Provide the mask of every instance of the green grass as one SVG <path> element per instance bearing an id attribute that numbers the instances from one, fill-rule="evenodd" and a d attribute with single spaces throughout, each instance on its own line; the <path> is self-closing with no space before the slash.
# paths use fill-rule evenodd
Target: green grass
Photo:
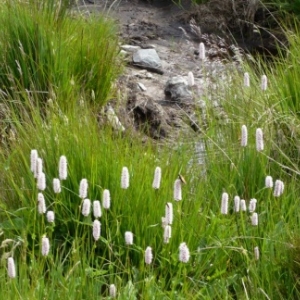
<path id="1" fill-rule="evenodd" d="M 116 41 L 109 20 L 93 18 L 86 20 L 65 14 L 59 16 L 60 34 L 55 35 L 47 25 L 57 19 L 52 6 L 48 13 L 39 7 L 42 13 L 35 19 L 30 8 L 21 4 L 12 12 L 12 18 L 23 17 L 23 21 L 12 27 L 7 39 L 0 39 L 4 49 L 1 64 L 2 80 L 8 80 L 1 94 L 1 110 L 6 115 L 1 121 L 0 167 L 2 171 L 0 181 L 0 253 L 1 257 L 0 280 L 1 293 L 8 299 L 84 299 L 109 298 L 108 290 L 111 283 L 117 285 L 117 299 L 296 299 L 300 297 L 299 276 L 299 150 L 299 131 L 297 54 L 300 36 L 297 32 L 290 36 L 292 45 L 286 58 L 282 57 L 269 68 L 258 63 L 255 70 L 245 66 L 250 75 L 251 88 L 243 87 L 243 74 L 232 71 L 230 84 L 219 82 L 218 97 L 223 99 L 222 110 L 226 118 L 219 120 L 211 101 L 207 100 L 206 113 L 207 130 L 193 140 L 186 141 L 185 136 L 171 145 L 164 143 L 142 142 L 140 137 L 128 128 L 122 133 L 114 131 L 108 124 L 100 126 L 97 120 L 99 116 L 98 108 L 105 103 L 113 92 L 112 83 L 118 72 L 116 53 Z M 79 184 L 82 178 L 88 179 L 88 199 L 101 201 L 104 188 L 111 192 L 111 209 L 102 211 L 101 223 L 101 238 L 95 242 L 92 233 L 93 214 L 85 217 L 81 214 L 82 200 L 79 196 Z M 44 192 L 47 209 L 55 211 L 55 224 L 48 223 L 45 215 L 37 213 L 37 182 L 30 170 L 30 151 L 35 148 L 43 162 L 47 186 Z M 258 226 L 251 226 L 251 212 L 233 212 L 233 198 L 238 195 L 248 203 L 253 198 L 257 199 Z M 166 202 L 173 202 L 174 218 L 170 243 L 164 243 L 161 219 L 164 215 Z M 62 191 L 58 194 L 53 193 L 52 180 L 58 177 L 58 162 L 61 155 L 66 155 L 68 162 L 68 178 L 62 182 Z M 267 174 L 284 182 L 285 188 L 281 197 L 274 197 L 273 190 L 264 187 Z M 173 186 L 180 172 L 188 183 L 182 186 L 182 201 L 173 201 Z M 188 263 L 179 262 L 179 246 L 183 241 L 187 244 L 191 255 Z M 264 151 L 257 152 L 255 142 L 256 128 L 262 128 L 264 135 Z M 151 187 L 156 165 L 162 168 L 161 187 L 156 190 Z M 130 185 L 128 189 L 121 189 L 121 171 L 124 166 L 129 167 Z M 12 256 L 16 262 L 17 278 L 9 278 L 7 272 L 7 258 Z M 27 51 L 22 61 L 15 43 L 14 34 L 20 34 Z M 221 215 L 221 199 L 223 191 L 229 193 L 229 211 L 227 215 Z M 41 241 L 44 234 L 50 239 L 50 254 L 42 257 Z M 247 147 L 240 147 L 241 127 L 247 125 L 249 138 Z M 153 264 L 145 265 L 144 252 L 147 246 L 153 247 Z M 195 148 L 199 147 L 200 140 L 205 149 L 204 161 L 200 163 L 195 157 Z M 265 91 L 260 90 L 260 77 L 264 72 L 269 77 L 269 88 Z M 134 245 L 125 245 L 124 235 L 127 230 L 134 233 Z M 14 63 L 17 57 L 24 65 L 22 76 Z M 1 20 L 7 20 L 9 6 L 3 6 Z M 97 63 L 87 57 L 95 57 L 96 51 L 102 59 Z M 259 247 L 260 258 L 255 260 L 254 247 Z M 91 96 L 93 90 L 99 102 L 96 106 Z M 35 32 L 33 19 L 41 25 Z M 38 91 L 47 91 L 47 96 L 42 97 Z M 96 69 L 100 67 L 99 73 L 87 72 Z M 102 36 L 95 29 L 99 25 Z M 95 45 L 103 45 L 100 51 Z M 41 76 L 33 76 L 40 71 Z"/>
<path id="2" fill-rule="evenodd" d="M 48 0 L 39 5 L 34 2 L 29 4 L 15 1 L 9 1 L 5 4 L 1 4 L 0 21 L 3 29 L 0 34 L 1 55 L 0 60 L 0 86 L 3 91 L 11 95 L 25 92 L 37 94 L 33 98 L 38 100 L 38 105 L 43 105 L 50 98 L 58 101 L 60 107 L 64 108 L 77 105 L 80 97 L 89 99 L 99 106 L 104 105 L 110 96 L 110 88 L 120 69 L 120 64 L 117 59 L 117 49 L 116 26 L 104 16 L 95 16 L 88 19 L 78 14 L 71 14 L 60 1 Z"/>

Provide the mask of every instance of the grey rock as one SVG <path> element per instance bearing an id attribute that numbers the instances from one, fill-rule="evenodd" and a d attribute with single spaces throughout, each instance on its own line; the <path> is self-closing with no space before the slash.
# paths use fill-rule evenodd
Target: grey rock
<path id="1" fill-rule="evenodd" d="M 188 102 L 192 100 L 192 94 L 188 87 L 188 84 L 186 80 L 181 76 L 176 76 L 171 78 L 167 81 L 166 86 L 164 90 L 165 94 L 170 97 L 172 101 L 179 102 Z"/>
<path id="2" fill-rule="evenodd" d="M 133 64 L 136 66 L 144 68 L 148 70 L 156 72 L 160 74 L 163 74 L 161 61 L 155 49 L 141 49 L 136 51 L 133 55 Z"/>

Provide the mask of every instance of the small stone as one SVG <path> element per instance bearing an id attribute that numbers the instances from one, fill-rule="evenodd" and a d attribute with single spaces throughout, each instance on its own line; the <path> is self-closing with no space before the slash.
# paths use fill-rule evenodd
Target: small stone
<path id="1" fill-rule="evenodd" d="M 153 77 L 153 75 L 151 73 L 147 72 L 146 75 L 147 80 L 148 79 L 152 79 Z"/>
<path id="2" fill-rule="evenodd" d="M 128 45 L 122 45 L 120 48 L 128 52 L 134 52 L 142 48 L 140 46 Z"/>
<path id="3" fill-rule="evenodd" d="M 164 90 L 166 95 L 171 97 L 171 100 L 180 102 L 184 101 L 188 101 L 192 100 L 192 94 L 190 90 L 188 88 L 188 84 L 186 80 L 186 79 L 181 76 L 176 76 L 169 79 L 166 84 L 165 90 Z"/>
<path id="4" fill-rule="evenodd" d="M 138 82 L 138 84 L 139 88 L 143 91 L 146 91 L 147 89 L 143 83 Z"/>
<path id="5" fill-rule="evenodd" d="M 128 51 L 122 50 L 118 53 L 122 56 L 127 56 L 130 54 L 127 52 Z"/>

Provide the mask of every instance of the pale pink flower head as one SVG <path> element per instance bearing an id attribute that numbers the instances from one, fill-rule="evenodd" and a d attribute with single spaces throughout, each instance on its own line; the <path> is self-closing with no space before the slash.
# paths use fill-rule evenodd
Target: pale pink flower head
<path id="1" fill-rule="evenodd" d="M 38 153 L 37 150 L 33 149 L 32 151 L 31 149 L 30 160 L 30 168 L 33 173 L 35 178 L 36 178 L 37 162 L 38 157 Z"/>
<path id="2" fill-rule="evenodd" d="M 122 169 L 121 180 L 121 188 L 124 189 L 128 189 L 129 185 L 129 172 L 127 167 L 123 167 Z"/>
<path id="3" fill-rule="evenodd" d="M 200 60 L 205 60 L 206 55 L 205 54 L 205 46 L 203 42 L 202 41 L 199 45 L 199 56 Z"/>
<path id="4" fill-rule="evenodd" d="M 41 172 L 38 177 L 37 180 L 37 187 L 40 191 L 44 191 L 46 188 L 46 180 L 45 173 Z"/>
<path id="5" fill-rule="evenodd" d="M 42 193 L 38 193 L 38 210 L 39 214 L 44 214 L 46 211 L 46 207 L 44 195 Z"/>
<path id="6" fill-rule="evenodd" d="M 246 201 L 243 199 L 241 199 L 240 202 L 240 210 L 242 211 L 246 211 L 247 209 L 246 205 Z"/>
<path id="7" fill-rule="evenodd" d="M 268 188 L 273 188 L 273 178 L 270 176 L 266 176 L 265 181 L 265 187 Z"/>
<path id="8" fill-rule="evenodd" d="M 129 231 L 126 231 L 125 234 L 125 244 L 128 245 L 132 245 L 133 243 L 133 233 Z"/>
<path id="9" fill-rule="evenodd" d="M 187 82 L 188 80 L 188 85 L 190 86 L 194 86 L 195 83 L 194 78 L 193 72 L 189 71 L 191 72 L 188 72 L 188 78 Z"/>
<path id="10" fill-rule="evenodd" d="M 145 262 L 148 266 L 149 265 L 151 264 L 153 259 L 152 248 L 148 246 L 145 251 Z"/>
<path id="11" fill-rule="evenodd" d="M 79 196 L 82 200 L 83 199 L 87 197 L 88 183 L 87 179 L 83 179 L 80 181 L 79 192 Z"/>
<path id="12" fill-rule="evenodd" d="M 277 180 L 275 181 L 274 190 L 274 194 L 273 192 L 274 197 L 280 197 L 283 193 L 284 189 L 284 185 L 283 181 L 279 180 Z"/>
<path id="13" fill-rule="evenodd" d="M 261 128 L 257 128 L 256 131 L 256 148 L 258 152 L 263 151 L 264 149 L 263 133 Z"/>
<path id="14" fill-rule="evenodd" d="M 100 237 L 101 233 L 101 224 L 99 220 L 95 219 L 93 223 L 93 236 L 96 242 L 97 241 L 98 241 Z"/>
<path id="15" fill-rule="evenodd" d="M 109 289 L 109 296 L 112 298 L 116 298 L 117 294 L 117 290 L 115 285 L 114 284 L 110 284 Z"/>
<path id="16" fill-rule="evenodd" d="M 175 180 L 174 185 L 174 200 L 177 201 L 181 201 L 182 199 L 182 182 L 179 177 L 178 179 Z"/>
<path id="17" fill-rule="evenodd" d="M 161 169 L 160 167 L 156 167 L 154 174 L 154 177 L 153 181 L 152 186 L 154 189 L 158 189 L 160 188 L 161 176 Z"/>
<path id="18" fill-rule="evenodd" d="M 107 210 L 110 209 L 111 201 L 110 195 L 110 191 L 108 189 L 104 189 L 103 192 L 103 198 L 102 202 L 103 208 Z"/>
<path id="19" fill-rule="evenodd" d="M 100 218 L 102 216 L 102 212 L 101 208 L 100 201 L 96 200 L 94 201 L 93 202 L 93 213 L 95 218 Z"/>
<path id="20" fill-rule="evenodd" d="M 254 198 L 250 200 L 249 205 L 249 212 L 252 213 L 256 210 L 256 208 L 257 200 Z"/>
<path id="21" fill-rule="evenodd" d="M 240 210 L 240 203 L 241 201 L 239 196 L 235 196 L 234 199 L 234 210 L 235 212 L 239 212 Z"/>
<path id="22" fill-rule="evenodd" d="M 90 199 L 85 199 L 83 200 L 82 209 L 82 215 L 86 217 L 90 214 L 91 207 L 91 203 Z"/>
<path id="23" fill-rule="evenodd" d="M 258 214 L 254 212 L 251 217 L 251 222 L 253 226 L 258 226 Z"/>
<path id="24" fill-rule="evenodd" d="M 58 178 L 54 178 L 53 181 L 53 187 L 54 193 L 60 193 L 61 191 L 61 187 L 60 180 Z"/>
<path id="25" fill-rule="evenodd" d="M 250 87 L 250 77 L 248 72 L 245 72 L 244 75 L 244 86 L 246 87 Z"/>
<path id="26" fill-rule="evenodd" d="M 268 80 L 266 75 L 262 75 L 261 80 L 261 89 L 264 91 L 268 90 L 267 89 L 268 84 Z"/>
<path id="27" fill-rule="evenodd" d="M 55 217 L 55 215 L 53 211 L 47 211 L 46 217 L 48 222 L 50 223 L 54 223 Z"/>
<path id="28" fill-rule="evenodd" d="M 8 277 L 13 279 L 14 278 L 16 277 L 16 272 L 15 263 L 13 257 L 9 257 L 7 263 L 7 269 Z"/>
<path id="29" fill-rule="evenodd" d="M 221 214 L 228 214 L 228 199 L 229 197 L 227 193 L 225 191 L 222 195 L 221 204 Z"/>
<path id="30" fill-rule="evenodd" d="M 168 202 L 165 207 L 165 220 L 167 224 L 171 225 L 173 222 L 173 204 L 169 202 Z"/>
<path id="31" fill-rule="evenodd" d="M 59 162 L 59 179 L 62 180 L 66 180 L 67 178 L 67 160 L 65 156 L 61 156 Z"/>
<path id="32" fill-rule="evenodd" d="M 248 133 L 246 125 L 242 125 L 241 134 L 241 145 L 242 147 L 246 147 L 247 146 L 248 138 Z"/>
<path id="33" fill-rule="evenodd" d="M 184 242 L 180 244 L 179 249 L 179 260 L 180 262 L 187 263 L 189 261 L 190 257 L 190 253 L 188 248 L 186 244 L 186 242 L 185 244 Z"/>
<path id="34" fill-rule="evenodd" d="M 50 247 L 50 243 L 48 238 L 44 236 L 43 238 L 42 236 L 42 254 L 43 256 L 47 256 L 49 253 Z"/>

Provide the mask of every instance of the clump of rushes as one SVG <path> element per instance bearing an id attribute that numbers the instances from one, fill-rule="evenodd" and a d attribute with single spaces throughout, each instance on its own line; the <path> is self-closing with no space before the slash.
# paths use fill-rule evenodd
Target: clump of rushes
<path id="1" fill-rule="evenodd" d="M 122 169 L 121 178 L 121 188 L 124 189 L 128 189 L 129 185 L 129 172 L 127 167 L 123 167 Z"/>
<path id="2" fill-rule="evenodd" d="M 101 224 L 99 220 L 95 219 L 93 222 L 93 236 L 96 242 L 97 241 L 98 241 L 100 237 L 101 233 Z"/>
<path id="3" fill-rule="evenodd" d="M 154 189 L 158 189 L 160 188 L 161 176 L 161 169 L 160 167 L 156 167 L 154 174 L 154 177 L 153 181 L 152 186 Z"/>
<path id="4" fill-rule="evenodd" d="M 125 244 L 128 245 L 133 245 L 133 233 L 129 231 L 126 231 L 125 234 Z"/>
<path id="5" fill-rule="evenodd" d="M 242 147 L 246 147 L 247 146 L 248 138 L 248 133 L 246 125 L 242 125 L 241 132 L 241 145 Z"/>
<path id="6" fill-rule="evenodd" d="M 46 95 L 58 94 L 59 105 L 71 105 L 72 92 L 90 95 L 92 89 L 95 95 L 93 103 L 102 105 L 106 103 L 112 85 L 121 68 L 120 61 L 117 57 L 118 42 L 116 26 L 111 21 L 103 17 L 92 18 L 88 23 L 85 18 L 64 13 L 68 4 L 75 1 L 57 1 L 52 0 L 36 4 L 29 1 L 18 1 L 1 6 L 1 28 L 6 24 L 5 29 L 0 32 L 1 53 L 0 64 L 7 71 L 0 73 L 0 85 L 6 94 L 12 95 L 21 91 L 43 91 L 34 94 L 40 107 L 48 100 Z M 64 101 L 67 96 L 70 101 Z M 14 84 L 14 89 L 9 88 Z"/>
<path id="7" fill-rule="evenodd" d="M 228 198 L 229 198 L 227 193 L 225 191 L 222 195 L 221 204 L 221 214 L 228 214 Z"/>
<path id="8" fill-rule="evenodd" d="M 257 128 L 256 131 L 256 150 L 259 152 L 264 150 L 264 144 L 263 137 L 263 133 L 261 128 Z"/>
<path id="9" fill-rule="evenodd" d="M 108 189 L 104 189 L 103 193 L 103 197 L 102 204 L 103 208 L 107 210 L 110 209 L 111 201 L 110 195 L 110 191 Z"/>
<path id="10" fill-rule="evenodd" d="M 80 181 L 79 192 L 79 196 L 82 200 L 83 199 L 87 197 L 88 183 L 87 179 L 83 179 Z"/>
<path id="11" fill-rule="evenodd" d="M 15 263 L 13 257 L 9 257 L 7 261 L 7 273 L 9 278 L 15 278 L 16 276 L 16 272 Z"/>
<path id="12" fill-rule="evenodd" d="M 145 262 L 148 266 L 149 265 L 151 264 L 153 259 L 152 248 L 148 246 L 145 251 Z"/>
<path id="13" fill-rule="evenodd" d="M 181 201 L 182 199 L 182 180 L 181 182 L 180 178 L 177 178 L 174 183 L 174 200 L 177 201 Z"/>
<path id="14" fill-rule="evenodd" d="M 59 179 L 62 180 L 66 180 L 67 178 L 67 160 L 65 156 L 61 156 L 59 162 Z"/>
<path id="15" fill-rule="evenodd" d="M 180 244 L 179 249 L 179 261 L 185 263 L 187 263 L 189 261 L 190 257 L 190 252 L 186 244 L 186 242 L 185 244 L 184 242 Z"/>

